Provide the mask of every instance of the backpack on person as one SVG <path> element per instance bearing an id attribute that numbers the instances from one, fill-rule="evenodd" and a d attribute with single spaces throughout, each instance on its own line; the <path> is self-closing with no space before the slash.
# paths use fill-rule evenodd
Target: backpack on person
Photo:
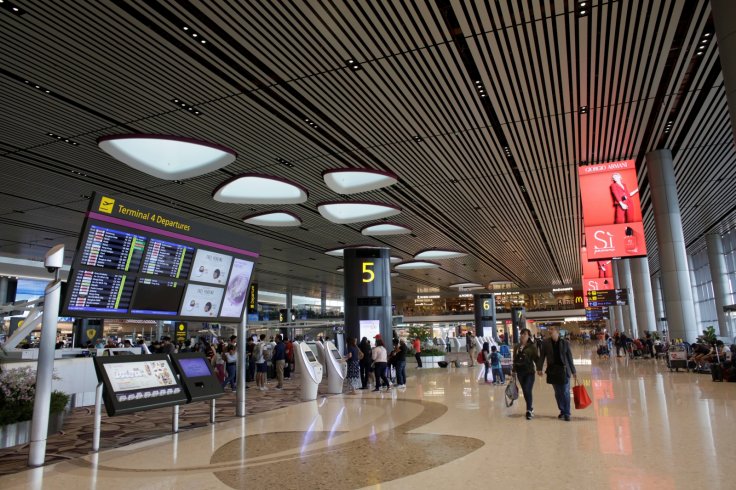
<path id="1" fill-rule="evenodd" d="M 478 353 L 476 361 L 480 364 L 485 364 L 484 351 L 482 351 Z"/>
<path id="2" fill-rule="evenodd" d="M 263 348 L 263 357 L 266 362 L 268 362 L 272 360 L 273 354 L 273 348 Z"/>
<path id="3" fill-rule="evenodd" d="M 499 354 L 496 352 L 492 352 L 491 355 L 491 364 L 495 366 L 496 366 L 500 365 L 500 361 Z"/>

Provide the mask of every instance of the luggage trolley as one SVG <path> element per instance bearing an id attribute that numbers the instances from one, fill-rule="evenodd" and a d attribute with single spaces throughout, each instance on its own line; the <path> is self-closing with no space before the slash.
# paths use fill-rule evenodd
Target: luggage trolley
<path id="1" fill-rule="evenodd" d="M 667 353 L 667 364 L 670 372 L 674 370 L 677 372 L 681 368 L 682 368 L 689 372 L 686 346 L 680 344 L 678 345 L 671 345 Z"/>

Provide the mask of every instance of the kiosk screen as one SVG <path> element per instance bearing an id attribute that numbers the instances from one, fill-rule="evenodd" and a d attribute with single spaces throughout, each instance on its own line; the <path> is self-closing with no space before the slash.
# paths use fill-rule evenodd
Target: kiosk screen
<path id="1" fill-rule="evenodd" d="M 211 376 L 212 374 L 206 360 L 202 358 L 183 358 L 178 360 L 181 369 L 187 377 L 192 378 L 206 376 Z"/>
<path id="2" fill-rule="evenodd" d="M 304 352 L 309 362 L 317 362 L 317 360 L 311 350 L 308 350 Z"/>
<path id="3" fill-rule="evenodd" d="M 331 350 L 331 352 L 334 358 L 338 360 L 340 360 L 342 357 L 338 351 L 336 350 Z"/>

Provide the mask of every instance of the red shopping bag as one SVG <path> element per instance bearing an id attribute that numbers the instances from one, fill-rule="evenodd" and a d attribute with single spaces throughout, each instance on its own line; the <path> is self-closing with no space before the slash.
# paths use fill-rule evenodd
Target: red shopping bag
<path id="1" fill-rule="evenodd" d="M 591 400 L 588 395 L 587 391 L 583 385 L 575 385 L 573 388 L 574 401 L 576 409 L 583 409 L 587 407 L 591 404 Z"/>

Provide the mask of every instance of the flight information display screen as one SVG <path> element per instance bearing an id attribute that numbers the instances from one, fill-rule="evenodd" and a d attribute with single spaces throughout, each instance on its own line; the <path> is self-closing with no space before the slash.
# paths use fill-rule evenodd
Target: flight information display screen
<path id="1" fill-rule="evenodd" d="M 174 243 L 156 239 L 152 239 L 145 256 L 141 272 L 146 274 L 176 278 L 188 278 L 193 257 L 194 248 L 181 244 Z"/>
<path id="2" fill-rule="evenodd" d="M 81 264 L 89 266 L 126 271 L 132 270 L 137 271 L 140 265 L 141 259 L 146 243 L 146 238 L 139 235 L 118 230 L 92 225 L 89 229 L 82 254 Z"/>
<path id="3" fill-rule="evenodd" d="M 73 285 L 69 290 L 69 297 L 68 308 L 70 312 L 121 313 L 126 313 L 129 307 L 133 290 L 133 282 L 127 279 L 127 276 L 123 274 L 93 271 L 78 271 L 72 281 Z"/>
<path id="4" fill-rule="evenodd" d="M 138 277 L 134 295 L 131 304 L 131 313 L 135 315 L 146 315 L 146 314 L 159 316 L 163 315 L 170 316 L 177 314 L 184 290 L 183 283 L 175 281 L 169 281 L 142 277 Z"/>
<path id="5" fill-rule="evenodd" d="M 211 227 L 164 211 L 149 209 L 142 205 L 117 198 L 96 195 L 91 201 L 73 264 L 62 312 L 63 316 L 161 319 L 224 322 L 239 322 L 243 317 L 246 297 L 257 253 L 240 247 L 254 245 L 248 238 Z M 225 243 L 212 242 L 213 238 L 222 239 Z"/>

